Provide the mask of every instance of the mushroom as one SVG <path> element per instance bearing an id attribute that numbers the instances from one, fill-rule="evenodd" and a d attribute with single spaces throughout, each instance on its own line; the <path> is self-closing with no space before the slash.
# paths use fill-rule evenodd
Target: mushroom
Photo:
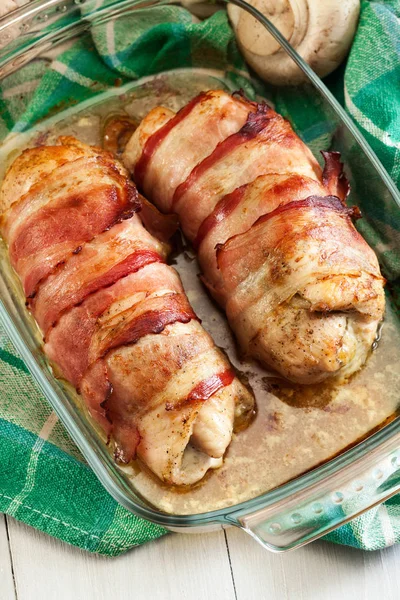
<path id="1" fill-rule="evenodd" d="M 275 0 L 271 2 L 267 0 L 249 0 L 250 4 L 256 8 L 271 21 L 309 65 L 322 77 L 327 75 L 337 68 L 347 54 L 356 30 L 360 7 L 360 0 Z M 235 5 L 229 3 L 228 12 L 237 40 L 239 47 L 248 63 L 261 78 L 270 83 L 277 85 L 293 85 L 301 83 L 307 79 L 304 74 L 261 23 L 248 13 Z"/>

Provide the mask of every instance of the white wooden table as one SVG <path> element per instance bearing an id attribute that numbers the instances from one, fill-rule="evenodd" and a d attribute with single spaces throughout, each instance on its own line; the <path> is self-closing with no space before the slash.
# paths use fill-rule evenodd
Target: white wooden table
<path id="1" fill-rule="evenodd" d="M 322 542 L 316 542 L 302 549 L 282 555 L 275 555 L 265 551 L 243 533 L 234 529 L 207 534 L 173 534 L 137 548 L 118 558 L 110 559 L 83 552 L 40 533 L 10 518 L 6 519 L 0 515 L 0 600 L 187 600 L 391 600 L 400 600 L 400 547 L 393 547 L 381 552 L 367 553 Z"/>

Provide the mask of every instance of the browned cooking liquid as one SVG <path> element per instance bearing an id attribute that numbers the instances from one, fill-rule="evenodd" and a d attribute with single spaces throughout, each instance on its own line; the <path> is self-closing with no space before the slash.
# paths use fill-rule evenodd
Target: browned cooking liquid
<path id="1" fill-rule="evenodd" d="M 390 419 L 399 410 L 400 364 L 399 324 L 388 302 L 381 339 L 364 368 L 343 385 L 336 386 L 332 383 L 304 386 L 290 384 L 269 374 L 254 362 L 241 362 L 237 355 L 233 338 L 222 313 L 207 295 L 197 277 L 198 264 L 182 247 L 173 261 L 181 276 L 190 301 L 208 331 L 212 334 L 216 344 L 225 350 L 233 363 L 254 391 L 257 401 L 257 413 L 246 429 L 238 424 L 223 466 L 218 470 L 211 472 L 197 485 L 189 489 L 167 487 L 138 463 L 122 469 L 130 478 L 134 487 L 153 505 L 169 513 L 188 514 L 222 508 L 257 496 L 311 469 L 341 452 Z M 197 77 L 188 83 L 187 76 L 176 76 L 170 80 L 160 77 L 155 84 L 148 84 L 133 92 L 124 93 L 70 115 L 39 134 L 48 143 L 54 142 L 59 134 L 74 135 L 86 143 L 101 145 L 102 132 L 107 131 L 109 148 L 114 150 L 124 143 L 123 130 L 110 126 L 110 116 L 121 115 L 122 120 L 133 127 L 152 108 L 160 103 L 176 110 L 202 89 L 216 87 L 215 81 L 206 86 L 203 78 Z M 28 140 L 25 136 L 18 147 L 35 144 L 35 138 Z M 15 154 L 16 150 L 10 154 L 10 160 Z"/>

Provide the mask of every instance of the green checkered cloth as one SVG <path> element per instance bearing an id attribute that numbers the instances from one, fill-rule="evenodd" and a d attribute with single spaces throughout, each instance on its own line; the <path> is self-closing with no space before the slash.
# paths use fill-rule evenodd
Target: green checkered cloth
<path id="1" fill-rule="evenodd" d="M 117 504 L 102 487 L 49 407 L 5 333 L 0 330 L 0 510 L 51 535 L 90 551 L 112 556 L 117 555 L 136 545 L 163 535 L 164 529 L 136 517 Z M 117 84 L 172 68 L 198 67 L 224 70 L 234 83 L 251 94 L 257 91 L 257 84 L 249 80 L 245 64 L 238 51 L 225 12 L 221 11 L 200 23 L 184 9 L 170 5 L 131 13 L 119 21 L 104 23 L 52 60 L 39 59 L 6 78 L 0 87 L 0 140 L 11 131 L 23 131 L 35 122 L 68 106 L 89 98 Z M 328 79 L 328 84 L 350 113 L 396 183 L 400 183 L 400 73 L 399 0 L 363 1 L 359 28 L 346 66 Z M 327 536 L 331 541 L 369 550 L 378 549 L 400 541 L 400 500 L 397 496 Z M 280 91 L 275 99 L 278 109 L 290 116 L 309 144 L 325 148 L 330 142 L 331 126 L 310 97 Z M 90 0 L 81 8 L 89 13 L 93 8 L 94 2 Z"/>

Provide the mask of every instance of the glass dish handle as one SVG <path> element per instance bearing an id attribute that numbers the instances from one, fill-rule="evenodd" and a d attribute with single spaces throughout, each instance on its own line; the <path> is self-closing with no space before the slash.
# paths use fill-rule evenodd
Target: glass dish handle
<path id="1" fill-rule="evenodd" d="M 239 511 L 229 515 L 229 521 L 242 529 L 267 549 L 277 552 L 283 552 L 306 544 L 328 533 L 376 505 L 381 503 L 400 491 L 400 433 L 397 433 L 393 438 L 336 473 L 320 480 L 306 489 L 300 489 L 286 498 L 273 502 L 252 513 L 243 514 Z"/>

